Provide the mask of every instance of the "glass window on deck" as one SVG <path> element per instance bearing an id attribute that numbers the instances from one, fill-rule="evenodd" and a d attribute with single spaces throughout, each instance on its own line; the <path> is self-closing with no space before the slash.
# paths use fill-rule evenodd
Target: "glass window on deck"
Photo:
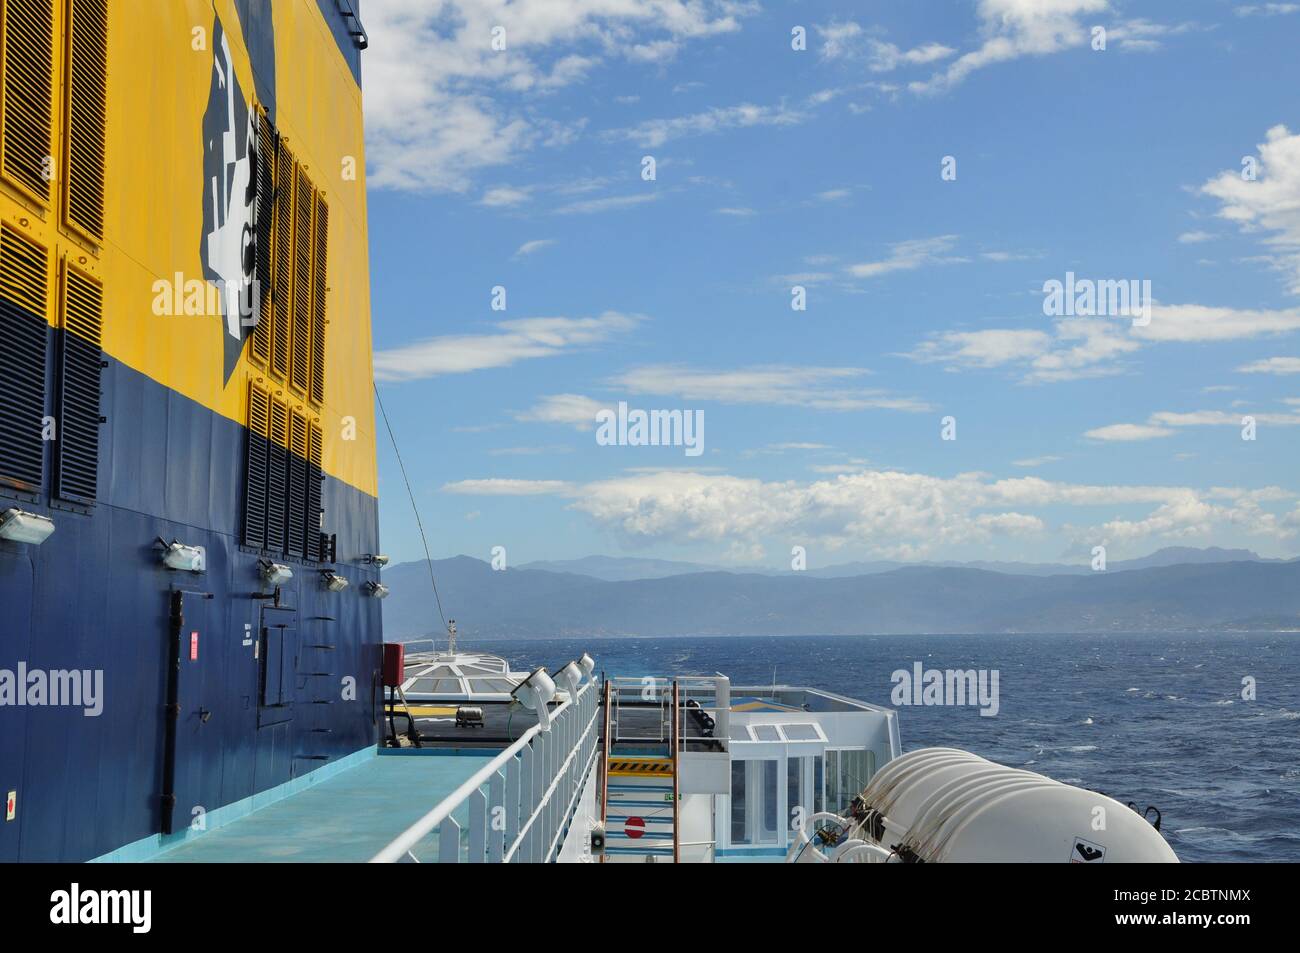
<path id="1" fill-rule="evenodd" d="M 778 825 L 778 763 L 774 760 L 763 760 L 762 765 L 763 772 L 762 797 L 763 806 L 761 839 L 765 842 L 769 842 L 775 839 L 780 829 Z"/>
<path id="2" fill-rule="evenodd" d="M 840 749 L 826 751 L 826 797 L 828 809 L 837 813 L 842 812 L 856 796 L 862 792 L 875 771 L 875 752 L 862 749 Z"/>
<path id="3" fill-rule="evenodd" d="M 731 831 L 730 842 L 734 845 L 749 844 L 747 826 L 746 777 L 747 761 L 732 761 L 731 766 L 731 793 L 730 797 L 731 813 Z"/>

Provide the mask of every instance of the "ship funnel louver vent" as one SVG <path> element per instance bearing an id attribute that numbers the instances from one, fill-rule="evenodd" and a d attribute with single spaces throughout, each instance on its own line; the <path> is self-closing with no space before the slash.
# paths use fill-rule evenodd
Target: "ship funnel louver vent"
<path id="1" fill-rule="evenodd" d="M 5 0 L 0 9 L 3 20 L 3 96 L 0 100 L 0 117 L 3 123 L 3 146 L 0 150 L 0 161 L 5 177 L 43 204 L 49 204 L 50 181 L 53 176 L 51 145 L 53 98 L 53 0 Z"/>
<path id="2" fill-rule="evenodd" d="M 5 355 L 0 383 L 0 482 L 23 492 L 36 494 L 42 489 L 44 474 L 44 427 L 46 374 L 48 269 L 46 250 L 6 225 L 0 228 L 0 354 Z"/>
<path id="3" fill-rule="evenodd" d="M 250 384 L 249 416 L 245 494 L 244 544 L 261 549 L 266 543 L 267 509 L 267 483 L 269 467 L 269 394 L 255 384 Z"/>
<path id="4" fill-rule="evenodd" d="M 293 268 L 292 347 L 290 384 L 297 393 L 306 395 L 310 384 L 311 344 L 312 273 L 314 190 L 310 181 L 300 167 L 296 170 L 296 183 Z"/>
<path id="5" fill-rule="evenodd" d="M 60 306 L 62 334 L 60 343 L 58 437 L 55 443 L 58 464 L 55 492 L 59 498 L 85 505 L 93 505 L 97 498 L 102 360 L 101 337 L 103 306 L 103 288 L 96 280 L 65 264 L 62 277 Z"/>
<path id="6" fill-rule="evenodd" d="M 104 175 L 107 45 L 107 5 L 105 0 L 69 0 L 68 7 L 70 19 L 67 30 L 66 103 L 68 123 L 64 182 L 67 223 L 95 241 L 102 241 L 104 217 Z"/>
<path id="7" fill-rule="evenodd" d="M 274 287 L 272 275 L 275 198 L 276 135 L 263 109 L 259 107 L 257 118 L 257 225 L 256 276 L 260 298 L 258 322 L 252 331 L 250 349 L 252 354 L 259 362 L 267 363 L 271 356 L 271 335 L 274 318 Z"/>

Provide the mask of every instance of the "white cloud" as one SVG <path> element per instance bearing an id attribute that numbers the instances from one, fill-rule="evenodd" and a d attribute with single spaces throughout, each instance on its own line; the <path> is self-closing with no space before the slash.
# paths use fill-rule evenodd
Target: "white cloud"
<path id="1" fill-rule="evenodd" d="M 1286 275 L 1290 292 L 1300 295 L 1300 135 L 1292 135 L 1284 125 L 1276 125 L 1267 131 L 1265 142 L 1258 145 L 1257 174 L 1253 181 L 1243 178 L 1242 169 L 1224 171 L 1201 186 L 1201 193 L 1217 199 L 1221 204 L 1218 216 L 1235 224 L 1244 232 L 1259 236 L 1269 251 L 1262 259 Z"/>
<path id="2" fill-rule="evenodd" d="M 990 329 L 971 332 L 946 332 L 929 341 L 924 342 L 909 356 L 923 363 L 946 363 L 979 368 L 997 367 L 1009 363 L 1032 360 L 1048 351 L 1053 339 L 1049 333 L 1040 330 Z"/>
<path id="3" fill-rule="evenodd" d="M 731 370 L 705 370 L 676 365 L 657 365 L 634 369 L 607 382 L 629 393 L 673 397 L 685 400 L 712 401 L 728 404 L 764 404 L 802 407 L 819 410 L 840 411 L 879 409 L 920 412 L 932 409 L 928 403 L 909 397 L 899 397 L 880 390 L 862 388 L 857 382 L 869 372 L 862 368 L 779 365 L 750 366 Z"/>
<path id="4" fill-rule="evenodd" d="M 496 333 L 443 336 L 401 347 L 375 352 L 373 362 L 376 379 L 383 381 L 404 381 L 509 366 L 522 360 L 557 356 L 575 349 L 602 343 L 617 335 L 631 331 L 642 318 L 610 311 L 592 318 L 538 317 L 499 322 Z"/>
<path id="5" fill-rule="evenodd" d="M 784 285 L 797 286 L 811 286 L 825 283 L 834 279 L 835 275 L 825 272 L 799 272 L 774 276 L 775 280 Z"/>
<path id="6" fill-rule="evenodd" d="M 1040 259 L 1044 256 L 1039 253 L 1031 253 L 999 251 L 980 252 L 980 257 L 986 260 L 1002 263 L 1009 262 Z"/>
<path id="7" fill-rule="evenodd" d="M 1239 340 L 1289 333 L 1300 329 L 1300 309 L 1240 309 L 1192 304 L 1174 304 L 1166 305 L 1157 303 L 1152 306 L 1150 324 L 1131 328 L 1131 333 L 1141 339 L 1158 342 L 1205 342 Z"/>
<path id="8" fill-rule="evenodd" d="M 1237 368 L 1239 373 L 1260 373 L 1280 375 L 1300 374 L 1300 357 L 1272 357 L 1252 362 Z"/>
<path id="9" fill-rule="evenodd" d="M 1122 325 L 1108 319 L 1080 317 L 1056 320 L 1051 327 L 1051 332 L 1033 329 L 990 329 L 972 332 L 943 332 L 922 343 L 906 357 L 924 363 L 942 363 L 953 367 L 980 368 L 1014 367 L 1027 383 L 1042 383 L 1111 375 L 1123 370 L 1117 361 L 1124 356 L 1140 349 L 1140 343 L 1128 337 Z"/>
<path id="10" fill-rule="evenodd" d="M 822 38 L 822 46 L 820 54 L 823 59 L 835 59 L 849 55 L 857 49 L 859 40 L 864 34 L 863 28 L 856 21 L 836 21 L 824 26 L 814 27 Z"/>
<path id="11" fill-rule="evenodd" d="M 490 478 L 491 479 L 470 479 L 445 484 L 442 488 L 443 492 L 461 495 L 513 496 L 554 495 L 572 493 L 573 485 L 563 481 Z"/>
<path id="12" fill-rule="evenodd" d="M 943 235 L 930 238 L 911 240 L 891 244 L 889 256 L 881 260 L 850 265 L 847 269 L 849 273 L 858 278 L 871 278 L 899 271 L 913 270 L 926 265 L 962 263 L 969 259 L 948 255 L 957 241 L 957 235 Z"/>
<path id="13" fill-rule="evenodd" d="M 744 450 L 741 455 L 746 458 L 765 456 L 783 455 L 788 452 L 808 452 L 833 450 L 832 446 L 826 444 L 811 442 L 783 442 L 770 444 L 754 449 Z"/>
<path id="14" fill-rule="evenodd" d="M 373 187 L 429 191 L 466 191 L 478 170 L 509 163 L 532 147 L 570 143 L 585 120 L 561 123 L 538 117 L 532 103 L 539 95 L 583 81 L 595 67 L 613 56 L 656 63 L 672 53 L 679 44 L 733 32 L 753 7 L 728 0 L 444 0 L 434 3 L 412 3 L 407 0 L 367 0 L 363 13 L 371 42 L 364 86 L 369 182 Z M 491 48 L 492 30 L 504 26 L 508 49 L 502 53 Z"/>
<path id="15" fill-rule="evenodd" d="M 689 136 L 712 134 L 733 129 L 766 126 L 790 126 L 802 123 L 811 118 L 810 112 L 781 105 L 767 106 L 743 103 L 732 106 L 711 108 L 701 112 L 679 117 L 649 119 L 628 128 L 608 131 L 603 137 L 609 140 L 625 139 L 647 148 L 659 147 L 672 140 Z"/>
<path id="16" fill-rule="evenodd" d="M 1293 14 L 1300 11 L 1300 4 L 1292 3 L 1273 3 L 1243 5 L 1235 8 L 1236 15 L 1241 17 L 1256 16 L 1272 16 Z"/>
<path id="17" fill-rule="evenodd" d="M 513 207 L 522 204 L 531 198 L 530 189 L 526 188 L 518 188 L 510 186 L 499 186 L 485 190 L 480 200 L 480 204 L 488 207 L 501 208 Z"/>
<path id="18" fill-rule="evenodd" d="M 464 480 L 454 492 L 506 493 L 516 483 L 518 494 L 557 493 L 570 499 L 568 506 L 634 542 L 715 543 L 755 549 L 767 541 L 805 540 L 830 549 L 853 543 L 886 558 L 920 558 L 955 545 L 983 544 L 999 537 L 1036 537 L 1051 530 L 1043 511 L 1064 506 L 1109 509 L 1098 526 L 1063 526 L 1059 529 L 1090 545 L 1117 543 L 1132 544 L 1150 539 L 1189 539 L 1222 528 L 1279 539 L 1294 537 L 1298 530 L 1261 506 L 1266 501 L 1294 501 L 1294 494 L 1268 489 L 1213 488 L 1207 492 L 1180 486 L 1070 484 L 1029 477 L 998 479 L 975 473 L 948 478 L 896 471 L 864 470 L 804 483 L 793 481 L 770 482 L 700 471 L 647 471 L 571 487 L 555 481 Z M 1151 507 L 1145 514 L 1130 518 L 1126 508 Z"/>
<path id="19" fill-rule="evenodd" d="M 751 217 L 757 214 L 754 209 L 747 207 L 723 207 L 714 210 L 719 214 L 735 217 Z"/>
<path id="20" fill-rule="evenodd" d="M 1178 242 L 1185 244 L 1190 244 L 1201 243 L 1213 240 L 1215 236 L 1211 233 L 1203 231 L 1193 231 L 1182 233 L 1178 237 Z"/>
<path id="21" fill-rule="evenodd" d="M 1150 420 L 1153 424 L 1176 427 L 1215 426 L 1241 427 L 1245 414 L 1220 411 L 1195 411 L 1191 412 L 1159 412 L 1152 414 Z M 1300 426 L 1300 415 L 1290 414 L 1252 413 L 1248 414 L 1259 424 L 1282 426 Z"/>
<path id="22" fill-rule="evenodd" d="M 984 41 L 978 48 L 961 55 L 944 70 L 923 82 L 912 82 L 909 88 L 920 93 L 941 91 L 958 85 L 978 69 L 1027 56 L 1042 56 L 1085 45 L 1089 40 L 1088 26 L 1081 17 L 1108 12 L 1108 0 L 979 0 L 977 9 Z"/>
<path id="23" fill-rule="evenodd" d="M 1116 424 L 1087 431 L 1084 436 L 1095 440 L 1132 442 L 1172 436 L 1177 428 L 1216 426 L 1239 428 L 1243 426 L 1244 413 L 1213 410 L 1186 412 L 1161 411 L 1151 414 L 1145 424 Z M 1249 414 L 1259 426 L 1300 426 L 1300 413 L 1266 413 Z"/>
<path id="24" fill-rule="evenodd" d="M 1043 383 L 1113 375 L 1125 371 L 1125 359 L 1149 344 L 1239 341 L 1300 331 L 1300 309 L 1241 309 L 1191 304 L 1168 305 L 1151 303 L 1150 320 L 1146 326 L 1134 326 L 1130 320 L 1093 317 L 1060 318 L 1053 321 L 1050 332 L 1036 329 L 991 329 L 934 333 L 905 356 L 921 363 L 942 363 L 954 368 L 1011 368 L 1022 374 L 1026 383 Z M 1288 373 L 1290 358 L 1275 358 L 1238 368 L 1242 372 Z"/>
<path id="25" fill-rule="evenodd" d="M 662 192 L 648 192 L 636 194 L 605 197 L 580 201 L 556 208 L 557 214 L 595 214 L 607 211 L 615 211 L 633 207 L 657 201 L 661 196 Z"/>
<path id="26" fill-rule="evenodd" d="M 583 395 L 573 394 L 560 394 L 544 397 L 530 409 L 515 415 L 516 419 L 522 421 L 562 424 L 572 426 L 580 430 L 588 430 L 594 427 L 596 414 L 601 410 L 611 408 L 614 404 L 599 401 Z"/>
<path id="27" fill-rule="evenodd" d="M 855 21 L 836 21 L 827 25 L 815 27 L 822 40 L 820 55 L 823 60 L 866 58 L 868 68 L 873 72 L 888 72 L 903 66 L 925 65 L 952 56 L 956 51 L 952 48 L 933 41 L 908 50 L 902 49 L 894 44 L 867 35 L 866 31 Z"/>
<path id="28" fill-rule="evenodd" d="M 1163 48 L 1163 38 L 1184 34 L 1196 30 L 1203 29 L 1200 24 L 1192 21 L 1168 24 L 1155 22 L 1141 18 L 1136 18 L 1123 21 L 1107 28 L 1108 42 L 1117 43 L 1120 50 L 1127 52 L 1153 52 Z"/>
<path id="29" fill-rule="evenodd" d="M 519 247 L 515 253 L 515 257 L 526 257 L 553 245 L 556 244 L 555 239 L 541 239 L 525 242 Z"/>
<path id="30" fill-rule="evenodd" d="M 1129 424 L 1115 424 L 1092 429 L 1085 432 L 1084 436 L 1094 440 L 1118 442 L 1132 442 L 1172 436 L 1174 431 L 1167 428 L 1151 425 Z"/>
<path id="31" fill-rule="evenodd" d="M 1012 461 L 1014 466 L 1025 468 L 1035 468 L 1052 463 L 1061 461 L 1064 458 L 1054 455 L 1044 455 L 1040 456 Z"/>

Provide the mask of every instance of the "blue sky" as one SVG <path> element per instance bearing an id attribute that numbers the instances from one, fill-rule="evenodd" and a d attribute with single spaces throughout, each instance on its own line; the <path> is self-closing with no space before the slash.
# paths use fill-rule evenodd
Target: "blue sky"
<path id="1" fill-rule="evenodd" d="M 1085 560 L 1097 544 L 1116 560 L 1168 545 L 1245 546 L 1274 557 L 1300 553 L 1300 58 L 1300 3 L 1040 1 L 798 3 L 656 0 L 405 3 L 369 0 L 363 9 L 372 44 L 364 62 L 375 368 L 437 557 L 505 548 L 510 563 L 603 553 L 784 566 L 801 545 L 811 567 L 863 558 Z M 634 409 L 703 412 L 704 453 L 688 457 L 681 446 L 600 446 L 594 413 L 622 401 Z M 1147 326 L 1122 315 L 1047 317 L 1042 288 L 1070 272 L 1083 279 L 1149 281 L 1153 303 Z M 395 560 L 421 553 L 392 450 L 380 442 L 381 535 Z M 793 287 L 806 288 L 806 310 L 791 309 Z M 956 418 L 956 440 L 940 439 L 946 416 Z M 805 29 L 806 50 L 791 49 L 793 28 Z M 491 308 L 495 286 L 505 288 L 505 311 Z M 1255 440 L 1241 439 L 1245 415 L 1255 419 Z M 956 159 L 956 179 L 940 176 L 946 156 Z M 642 178 L 644 156 L 655 158 L 655 179 Z M 505 50 L 492 49 L 494 27 L 504 27 Z"/>

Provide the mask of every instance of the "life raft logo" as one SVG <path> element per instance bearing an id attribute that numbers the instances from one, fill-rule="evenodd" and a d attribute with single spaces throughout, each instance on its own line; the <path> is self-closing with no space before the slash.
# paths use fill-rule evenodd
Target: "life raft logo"
<path id="1" fill-rule="evenodd" d="M 130 925 L 134 934 L 150 933 L 152 896 L 150 890 L 82 890 L 75 881 L 68 890 L 58 890 L 51 894 L 50 922 L 56 925 Z"/>
<path id="2" fill-rule="evenodd" d="M 1070 863 L 1103 863 L 1106 851 L 1106 847 L 1076 836 L 1071 850 Z"/>

